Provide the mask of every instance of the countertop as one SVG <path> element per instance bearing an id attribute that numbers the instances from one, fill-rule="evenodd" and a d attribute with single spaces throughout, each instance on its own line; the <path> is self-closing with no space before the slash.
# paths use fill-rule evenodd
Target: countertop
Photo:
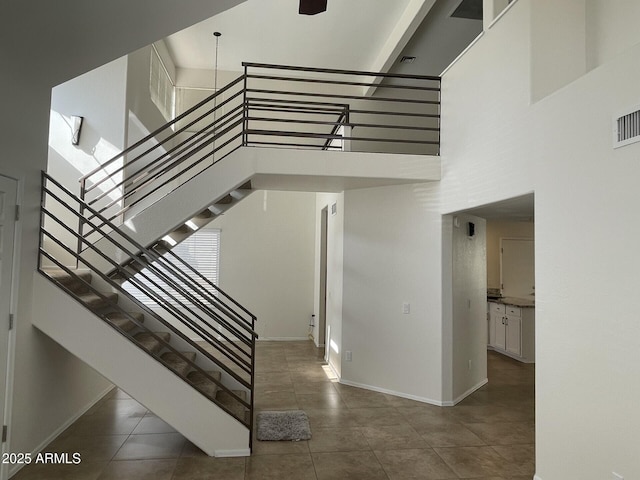
<path id="1" fill-rule="evenodd" d="M 506 297 L 501 297 L 499 298 L 492 298 L 488 299 L 488 302 L 498 303 L 520 307 L 529 308 L 535 308 L 535 300 L 528 298 Z"/>

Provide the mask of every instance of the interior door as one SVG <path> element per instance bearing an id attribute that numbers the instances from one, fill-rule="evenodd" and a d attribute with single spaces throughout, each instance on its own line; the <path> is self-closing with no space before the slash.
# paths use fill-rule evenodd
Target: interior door
<path id="1" fill-rule="evenodd" d="M 10 315 L 12 311 L 12 296 L 14 252 L 17 194 L 17 181 L 0 175 L 0 408 L 2 412 L 2 417 L 4 421 L 6 416 L 7 384 L 8 373 L 9 337 L 10 333 L 9 328 Z M 2 452 L 5 453 L 6 443 L 2 443 Z"/>

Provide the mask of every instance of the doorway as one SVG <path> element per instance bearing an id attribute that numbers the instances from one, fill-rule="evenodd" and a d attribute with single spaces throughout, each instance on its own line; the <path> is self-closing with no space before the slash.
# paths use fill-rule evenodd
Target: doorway
<path id="1" fill-rule="evenodd" d="M 491 359 L 502 357 L 520 367 L 517 372 L 524 377 L 513 381 L 532 380 L 535 357 L 535 266 L 534 243 L 535 239 L 534 194 L 530 194 L 450 214 L 452 225 L 452 245 L 451 249 L 452 267 L 460 263 L 460 268 L 453 268 L 451 300 L 452 333 L 452 398 L 454 403 L 459 402 L 485 382 L 492 383 Z M 469 257 L 473 252 L 475 260 L 484 255 L 484 273 L 478 273 L 478 268 L 470 269 Z M 484 237 L 474 240 L 467 226 L 469 222 L 476 222 L 475 234 Z M 498 356 L 487 355 L 487 350 L 495 351 Z M 455 242 L 456 234 L 465 240 Z M 482 302 L 482 308 L 474 308 L 474 302 L 477 307 Z M 481 369 L 475 370 L 474 365 L 480 365 Z M 506 245 L 506 252 L 501 251 Z"/>
<path id="2" fill-rule="evenodd" d="M 326 315 L 327 293 L 327 254 L 328 232 L 328 207 L 324 207 L 321 211 L 320 248 L 320 279 L 319 283 L 320 287 L 319 296 L 319 308 L 318 331 L 318 347 L 325 347 L 325 361 L 327 357 L 326 348 L 327 329 Z"/>
<path id="3" fill-rule="evenodd" d="M 11 379 L 10 371 L 11 367 L 11 344 L 13 325 L 15 270 L 14 272 L 15 259 L 17 211 L 18 197 L 18 182 L 11 178 L 0 175 L 0 407 L 2 411 L 3 425 L 9 425 L 9 414 L 8 407 L 10 402 L 7 395 Z M 2 455 L 8 451 L 8 446 L 6 440 L 6 432 L 3 430 Z M 0 477 L 6 478 L 6 471 L 4 464 Z"/>

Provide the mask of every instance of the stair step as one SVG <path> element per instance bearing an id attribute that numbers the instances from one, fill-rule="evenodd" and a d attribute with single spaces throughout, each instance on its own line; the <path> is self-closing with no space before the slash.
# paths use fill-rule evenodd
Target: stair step
<path id="1" fill-rule="evenodd" d="M 78 299 L 83 303 L 89 308 L 93 310 L 99 310 L 105 308 L 109 306 L 113 303 L 117 303 L 118 298 L 118 294 L 110 292 L 103 292 L 102 294 L 104 298 L 92 292 L 88 292 L 86 293 L 82 293 L 78 295 Z"/>
<path id="2" fill-rule="evenodd" d="M 188 372 L 192 368 L 191 364 L 177 354 L 173 352 L 166 352 L 161 357 L 162 361 L 171 369 L 183 377 L 186 377 Z M 193 352 L 180 352 L 182 355 L 192 362 L 195 360 L 196 354 Z"/>
<path id="3" fill-rule="evenodd" d="M 90 272 L 79 272 L 72 275 L 61 269 L 47 269 L 43 271 L 51 278 L 76 294 L 88 292 L 88 286 L 83 282 L 91 283 L 92 276 Z"/>
<path id="4" fill-rule="evenodd" d="M 201 219 L 206 219 L 214 217 L 215 215 L 211 210 L 207 209 L 205 209 L 196 215 L 194 218 Z"/>
<path id="5" fill-rule="evenodd" d="M 211 380 L 202 373 L 198 371 L 191 371 L 187 376 L 187 378 L 191 383 L 196 388 L 204 393 L 211 398 L 215 398 L 218 391 L 218 385 Z M 219 382 L 221 379 L 221 371 L 208 371 L 210 372 L 205 372 Z"/>
<path id="6" fill-rule="evenodd" d="M 219 390 L 216 396 L 216 400 L 227 408 L 238 418 L 243 418 L 248 421 L 249 410 L 242 404 L 240 403 L 225 390 Z M 247 395 L 244 390 L 233 390 L 231 391 L 243 400 L 246 401 Z"/>
<path id="7" fill-rule="evenodd" d="M 147 332 L 142 332 L 135 335 L 134 338 L 143 348 L 151 353 L 157 353 L 163 349 L 164 343 L 168 343 L 170 338 L 170 334 L 166 332 L 154 332 L 154 334 Z"/>
<path id="8" fill-rule="evenodd" d="M 227 194 L 227 195 L 216 201 L 215 204 L 229 204 L 233 202 L 233 197 L 229 194 Z"/>
<path id="9" fill-rule="evenodd" d="M 136 320 L 141 323 L 144 321 L 144 315 L 140 313 L 132 312 L 129 313 L 129 316 L 123 313 L 118 312 L 106 315 L 106 320 L 117 328 L 125 332 L 129 332 L 136 328 L 137 325 L 132 321 L 130 317 L 132 317 Z"/>

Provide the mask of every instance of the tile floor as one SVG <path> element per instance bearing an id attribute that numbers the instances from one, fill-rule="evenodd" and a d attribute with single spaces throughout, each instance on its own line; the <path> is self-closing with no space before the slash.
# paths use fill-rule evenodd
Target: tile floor
<path id="1" fill-rule="evenodd" d="M 99 402 L 44 450 L 52 452 L 80 452 L 83 458 L 80 465 L 30 465 L 19 472 L 13 479 L 152 480 L 261 480 L 422 479 L 430 480 L 468 478 L 491 480 L 531 480 L 534 474 L 534 366 L 522 364 L 492 352 L 487 355 L 490 383 L 455 407 L 442 408 L 335 383 L 323 367 L 322 352 L 309 342 L 259 342 L 257 350 L 256 410 L 304 409 L 310 417 L 313 438 L 307 442 L 254 442 L 254 454 L 248 458 L 209 458 L 165 423 L 123 392 L 116 389 Z"/>

